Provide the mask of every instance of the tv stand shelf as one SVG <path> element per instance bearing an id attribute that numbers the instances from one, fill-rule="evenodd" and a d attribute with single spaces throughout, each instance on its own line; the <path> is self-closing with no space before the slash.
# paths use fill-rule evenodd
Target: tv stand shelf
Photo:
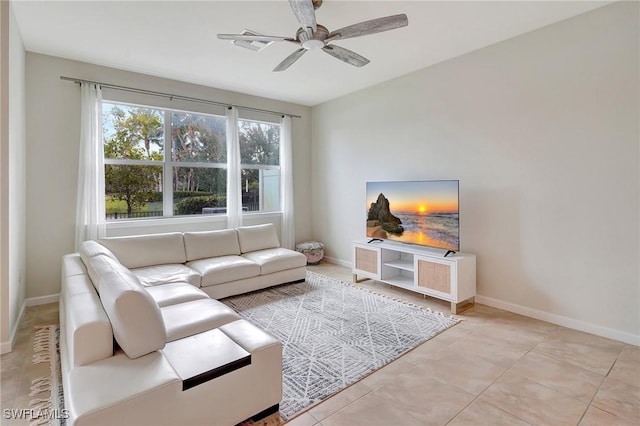
<path id="1" fill-rule="evenodd" d="M 476 292 L 476 260 L 475 255 L 462 253 L 458 253 L 444 257 L 445 251 L 389 241 L 380 241 L 360 240 L 354 242 L 353 278 L 354 282 L 361 276 L 420 293 L 424 295 L 438 298 L 450 302 L 452 314 L 456 314 L 473 305 Z"/>
<path id="2" fill-rule="evenodd" d="M 412 260 L 400 259 L 401 260 L 387 262 L 383 264 L 391 268 L 396 268 L 400 270 L 413 271 L 414 271 L 414 266 Z"/>

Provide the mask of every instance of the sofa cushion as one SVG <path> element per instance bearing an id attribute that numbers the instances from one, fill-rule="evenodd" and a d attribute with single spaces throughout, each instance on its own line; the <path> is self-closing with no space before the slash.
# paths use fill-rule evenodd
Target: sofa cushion
<path id="1" fill-rule="evenodd" d="M 260 275 L 260 266 L 254 262 L 241 256 L 223 256 L 214 258 L 204 259 L 188 262 L 187 265 L 201 274 L 201 287 L 209 286 L 252 277 Z"/>
<path id="2" fill-rule="evenodd" d="M 200 287 L 200 274 L 193 269 L 183 264 L 167 264 L 165 265 L 157 265 L 140 268 L 132 269 L 132 271 L 138 278 L 143 286 L 147 287 L 172 283 L 187 282 L 196 287 Z"/>
<path id="3" fill-rule="evenodd" d="M 168 233 L 121 237 L 113 237 L 101 239 L 98 241 L 111 250 L 120 262 L 129 269 L 155 265 L 183 263 L 186 262 L 186 258 L 182 233 L 177 232 L 175 233 Z"/>
<path id="4" fill-rule="evenodd" d="M 279 247 L 280 244 L 273 224 L 269 223 L 261 225 L 240 227 L 236 228 L 241 251 L 243 253 L 259 250 Z"/>
<path id="5" fill-rule="evenodd" d="M 94 286 L 97 290 L 99 275 L 95 268 L 95 262 L 92 262 L 94 258 L 101 256 L 117 261 L 117 257 L 106 247 L 92 240 L 84 241 L 80 246 L 79 253 L 82 261 L 85 265 L 88 274 Z"/>
<path id="6" fill-rule="evenodd" d="M 117 261 L 117 258 L 108 248 L 101 244 L 95 241 L 91 240 L 87 240 L 81 244 L 79 249 L 79 253 L 84 263 L 87 264 L 88 260 L 92 257 L 99 255 L 104 255 L 113 259 Z"/>
<path id="7" fill-rule="evenodd" d="M 173 283 L 165 285 L 158 285 L 146 288 L 146 290 L 160 307 L 163 307 L 191 301 L 210 298 L 205 292 L 189 283 L 184 282 L 182 283 Z"/>
<path id="8" fill-rule="evenodd" d="M 166 340 L 166 332 L 162 315 L 159 307 L 150 294 L 146 291 L 132 272 L 117 262 L 104 256 L 97 256 L 104 259 L 105 264 L 101 266 L 101 270 L 98 287 L 100 298 L 112 326 L 115 339 L 127 356 L 131 358 L 137 358 L 160 349 L 164 347 Z"/>
<path id="9" fill-rule="evenodd" d="M 305 266 L 307 261 L 306 256 L 298 252 L 284 248 L 273 248 L 245 253 L 242 256 L 260 265 L 262 275 Z"/>
<path id="10" fill-rule="evenodd" d="M 167 332 L 167 341 L 173 341 L 185 337 L 216 328 L 240 318 L 235 311 L 217 300 L 209 299 L 204 299 L 163 307 L 161 310 Z"/>
<path id="11" fill-rule="evenodd" d="M 184 242 L 187 261 L 229 255 L 237 255 L 241 254 L 236 229 L 225 229 L 221 230 L 200 232 L 188 232 L 184 234 Z"/>
<path id="12" fill-rule="evenodd" d="M 93 285 L 98 293 L 100 292 L 99 286 L 103 275 L 114 268 L 114 264 L 118 265 L 126 270 L 118 261 L 106 256 L 99 255 L 89 258 L 87 266 L 87 271 Z"/>

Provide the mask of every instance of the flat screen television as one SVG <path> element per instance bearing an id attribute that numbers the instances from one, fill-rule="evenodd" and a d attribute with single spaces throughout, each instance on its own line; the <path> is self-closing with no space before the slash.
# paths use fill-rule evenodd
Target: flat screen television
<path id="1" fill-rule="evenodd" d="M 366 182 L 366 204 L 367 208 L 366 231 L 367 237 L 420 245 L 458 252 L 460 247 L 459 236 L 459 180 L 423 180 L 414 181 Z"/>

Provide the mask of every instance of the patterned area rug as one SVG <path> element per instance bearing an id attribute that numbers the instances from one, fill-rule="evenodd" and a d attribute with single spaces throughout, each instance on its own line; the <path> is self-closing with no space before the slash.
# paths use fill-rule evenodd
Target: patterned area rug
<path id="1" fill-rule="evenodd" d="M 280 405 L 280 418 L 286 421 L 298 413 L 363 378 L 413 348 L 457 323 L 457 319 L 368 291 L 350 284 L 307 271 L 306 282 L 283 285 L 221 300 L 236 311 L 244 318 L 276 336 L 283 344 L 283 399 Z"/>

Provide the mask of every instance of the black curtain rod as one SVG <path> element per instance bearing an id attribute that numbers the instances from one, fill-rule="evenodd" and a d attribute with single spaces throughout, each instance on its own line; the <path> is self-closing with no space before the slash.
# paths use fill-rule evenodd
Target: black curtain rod
<path id="1" fill-rule="evenodd" d="M 63 76 L 59 76 L 61 80 L 70 81 L 79 84 L 86 83 L 99 85 L 104 88 L 149 95 L 179 100 L 201 103 L 225 107 L 235 107 L 242 110 L 290 117 L 295 118 L 302 118 L 301 116 L 292 114 L 249 107 L 213 101 L 204 99 L 189 97 L 154 91 L 147 90 L 112 84 L 82 79 Z"/>

